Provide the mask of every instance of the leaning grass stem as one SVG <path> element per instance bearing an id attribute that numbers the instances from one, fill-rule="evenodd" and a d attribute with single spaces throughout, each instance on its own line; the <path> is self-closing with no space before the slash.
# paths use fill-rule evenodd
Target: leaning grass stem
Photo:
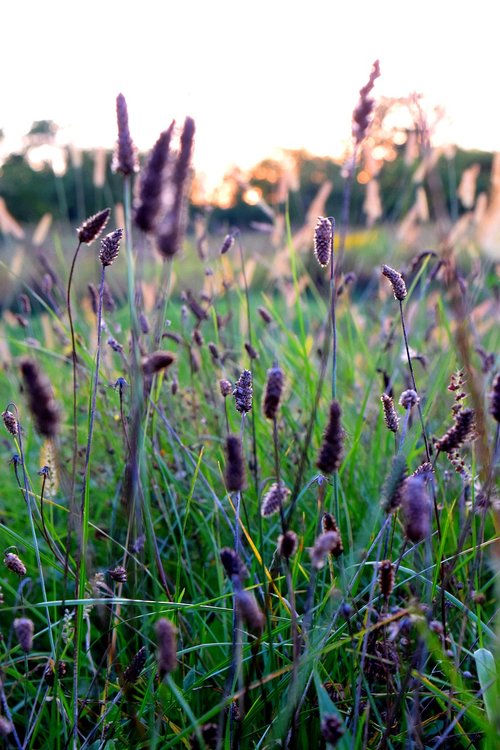
<path id="1" fill-rule="evenodd" d="M 80 240 L 73 257 L 68 278 L 67 295 L 67 308 L 70 330 L 71 342 L 71 346 L 73 386 L 73 428 L 72 432 L 73 438 L 73 448 L 71 470 L 71 476 L 70 495 L 69 502 L 71 508 L 74 501 L 76 474 L 76 467 L 78 444 L 77 411 L 77 365 L 76 342 L 71 303 L 71 288 L 76 262 L 82 244 Z"/>

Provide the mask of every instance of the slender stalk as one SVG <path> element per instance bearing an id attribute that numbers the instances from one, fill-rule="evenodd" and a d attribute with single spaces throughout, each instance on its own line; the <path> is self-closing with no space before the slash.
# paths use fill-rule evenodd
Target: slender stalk
<path id="1" fill-rule="evenodd" d="M 71 340 L 72 371 L 73 383 L 73 447 L 71 471 L 70 500 L 69 498 L 70 509 L 73 505 L 75 489 L 76 475 L 76 466 L 78 446 L 77 411 L 77 365 L 76 342 L 71 303 L 71 288 L 76 262 L 82 243 L 80 240 L 73 257 L 68 278 L 67 294 L 66 298 Z"/>
<path id="2" fill-rule="evenodd" d="M 80 547 L 78 556 L 75 583 L 75 599 L 79 600 L 84 594 L 86 578 L 86 555 L 88 543 L 89 503 L 89 477 L 90 459 L 95 415 L 99 373 L 102 330 L 102 317 L 103 293 L 105 278 L 105 268 L 103 264 L 99 292 L 99 298 L 97 322 L 97 349 L 89 412 L 87 441 L 86 448 L 80 509 Z M 78 695 L 80 652 L 83 624 L 83 604 L 76 604 L 76 611 L 74 641 L 73 705 L 73 746 L 76 750 L 78 737 Z"/>
<path id="3" fill-rule="evenodd" d="M 402 300 L 399 300 L 401 322 L 405 346 L 412 384 L 414 390 L 418 394 L 409 348 L 408 340 L 403 311 Z M 425 426 L 420 401 L 418 401 L 417 406 L 422 430 L 422 434 L 425 446 L 426 456 L 428 463 L 431 460 Z"/>

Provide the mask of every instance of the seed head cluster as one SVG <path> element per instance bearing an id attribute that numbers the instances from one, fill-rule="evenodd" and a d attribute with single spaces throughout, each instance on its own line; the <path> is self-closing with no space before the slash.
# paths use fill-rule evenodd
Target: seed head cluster
<path id="1" fill-rule="evenodd" d="M 29 653 L 32 649 L 34 630 L 34 624 L 32 620 L 28 618 L 23 617 L 21 618 L 16 618 L 13 625 L 16 636 L 20 646 L 25 653 Z"/>
<path id="2" fill-rule="evenodd" d="M 171 366 L 175 360 L 175 354 L 168 351 L 157 351 L 142 359 L 142 368 L 144 375 L 151 376 Z"/>
<path id="3" fill-rule="evenodd" d="M 385 599 L 388 599 L 392 592 L 394 587 L 394 566 L 390 560 L 384 560 L 379 563 L 378 570 L 378 581 L 381 592 Z"/>
<path id="4" fill-rule="evenodd" d="M 130 175 L 138 171 L 139 167 L 137 156 L 137 151 L 134 145 L 130 134 L 128 118 L 128 111 L 126 101 L 124 95 L 120 93 L 117 97 L 116 102 L 116 108 L 118 132 L 118 138 L 112 164 L 112 170 L 126 176 Z"/>
<path id="5" fill-rule="evenodd" d="M 276 513 L 280 510 L 290 494 L 290 490 L 282 483 L 273 483 L 263 498 L 261 506 L 261 513 L 262 517 L 267 517 Z"/>
<path id="6" fill-rule="evenodd" d="M 37 363 L 28 357 L 20 361 L 21 372 L 30 410 L 37 430 L 42 436 L 49 438 L 54 438 L 59 431 L 60 421 L 59 409 L 56 403 L 52 387 L 48 379 L 41 371 Z"/>
<path id="7" fill-rule="evenodd" d="M 287 530 L 284 534 L 279 536 L 278 541 L 278 549 L 279 555 L 287 560 L 294 556 L 297 551 L 298 547 L 298 538 L 296 533 L 291 530 Z"/>
<path id="8" fill-rule="evenodd" d="M 175 121 L 172 122 L 168 129 L 162 132 L 152 149 L 140 179 L 138 194 L 134 207 L 134 221 L 139 228 L 146 233 L 151 233 L 155 230 L 156 224 L 162 205 L 162 196 L 169 157 L 169 152 Z"/>
<path id="9" fill-rule="evenodd" d="M 320 266 L 324 268 L 329 264 L 331 258 L 333 241 L 334 241 L 334 227 L 329 218 L 319 217 L 315 228 L 314 237 L 314 254 Z"/>
<path id="10" fill-rule="evenodd" d="M 25 576 L 27 573 L 27 569 L 24 563 L 18 555 L 12 552 L 6 552 L 4 558 L 4 563 L 6 567 L 17 575 L 21 577 Z"/>
<path id="11" fill-rule="evenodd" d="M 374 86 L 375 81 L 380 75 L 380 65 L 377 59 L 373 64 L 368 82 L 359 90 L 360 97 L 352 115 L 352 132 L 353 138 L 356 144 L 360 144 L 365 137 L 371 120 L 371 116 L 374 108 L 375 102 L 373 98 L 369 96 Z"/>
<path id="12" fill-rule="evenodd" d="M 406 535 L 411 542 L 417 543 L 429 537 L 431 529 L 430 500 L 427 492 L 425 480 L 420 476 L 411 476 L 405 479 L 402 496 L 402 506 L 403 510 Z"/>
<path id="13" fill-rule="evenodd" d="M 399 400 L 399 404 L 405 409 L 411 409 L 419 403 L 420 399 L 416 391 L 412 389 L 409 389 L 402 392 Z"/>
<path id="14" fill-rule="evenodd" d="M 123 675 L 124 681 L 130 684 L 134 684 L 139 678 L 144 668 L 147 657 L 147 651 L 145 647 L 141 647 L 124 671 Z"/>
<path id="15" fill-rule="evenodd" d="M 490 412 L 493 417 L 497 423 L 500 423 L 500 372 L 496 374 L 496 375 L 493 381 L 492 388 L 490 395 Z"/>
<path id="16" fill-rule="evenodd" d="M 5 410 L 2 414 L 2 418 L 5 426 L 8 432 L 14 436 L 18 435 L 19 429 L 18 422 L 14 414 L 10 410 Z"/>
<path id="17" fill-rule="evenodd" d="M 407 289 L 403 277 L 399 272 L 387 265 L 383 265 L 382 270 L 382 274 L 390 281 L 395 299 L 401 301 L 407 296 Z"/>
<path id="18" fill-rule="evenodd" d="M 341 408 L 338 402 L 334 399 L 330 405 L 330 410 L 329 421 L 323 437 L 323 441 L 317 462 L 317 467 L 325 474 L 329 474 L 337 470 L 341 463 L 343 456 L 343 448 L 344 432 L 341 423 Z"/>
<path id="19" fill-rule="evenodd" d="M 105 227 L 109 219 L 111 209 L 107 208 L 90 217 L 80 225 L 77 230 L 77 235 L 80 242 L 84 244 L 90 244 L 97 239 Z"/>
<path id="20" fill-rule="evenodd" d="M 252 373 L 248 370 L 243 370 L 234 387 L 233 394 L 237 411 L 243 414 L 248 413 L 252 408 L 253 389 L 252 380 Z"/>
<path id="21" fill-rule="evenodd" d="M 329 531 L 319 535 L 316 539 L 314 546 L 310 551 L 312 566 L 318 570 L 324 566 L 326 557 L 329 553 L 338 558 L 342 551 L 342 542 L 339 533 L 333 531 Z"/>
<path id="22" fill-rule="evenodd" d="M 440 439 L 435 442 L 435 446 L 437 450 L 448 454 L 457 449 L 466 442 L 473 438 L 475 429 L 474 418 L 474 410 L 470 408 L 461 408 L 454 416 L 454 424 Z"/>
<path id="23" fill-rule="evenodd" d="M 277 366 L 275 366 L 268 370 L 266 387 L 263 405 L 263 411 L 266 418 L 271 420 L 276 418 L 283 391 L 284 379 L 283 371 Z"/>
<path id="24" fill-rule="evenodd" d="M 385 424 L 389 430 L 395 433 L 398 431 L 399 425 L 399 418 L 395 410 L 393 398 L 385 393 L 381 395 L 381 400 L 383 407 Z"/>
<path id="25" fill-rule="evenodd" d="M 245 485 L 245 470 L 242 447 L 241 438 L 237 435 L 230 435 L 226 440 L 226 460 L 225 481 L 228 492 L 234 492 L 241 491 Z"/>
<path id="26" fill-rule="evenodd" d="M 103 267 L 106 267 L 112 264 L 118 255 L 121 240 L 123 236 L 123 229 L 119 228 L 105 236 L 101 241 L 101 249 L 99 255 L 99 259 Z"/>
<path id="27" fill-rule="evenodd" d="M 176 654 L 177 648 L 177 630 L 171 621 L 166 618 L 161 618 L 156 622 L 155 629 L 157 638 L 158 650 L 158 667 L 159 671 L 162 676 L 175 670 L 177 663 L 177 658 Z"/>

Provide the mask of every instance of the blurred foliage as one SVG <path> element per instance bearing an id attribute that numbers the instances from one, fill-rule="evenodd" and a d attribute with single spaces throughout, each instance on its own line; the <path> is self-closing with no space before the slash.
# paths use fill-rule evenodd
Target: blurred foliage
<path id="1" fill-rule="evenodd" d="M 56 147 L 65 169 L 56 169 L 46 154 L 40 154 L 40 146 L 53 147 L 58 128 L 51 120 L 35 121 L 25 138 L 22 152 L 9 154 L 0 168 L 0 193 L 9 211 L 19 223 L 35 223 L 47 212 L 59 220 L 67 220 L 74 225 L 106 205 L 115 205 L 122 200 L 121 180 L 110 170 L 112 151 L 105 152 L 104 183 L 95 182 L 96 151 L 78 152 L 78 159 L 69 147 Z M 217 231 L 231 226 L 246 229 L 257 223 L 271 222 L 274 211 L 282 212 L 287 206 L 292 226 L 303 225 L 308 209 L 321 186 L 328 181 L 333 185 L 325 207 L 328 215 L 340 216 L 345 184 L 343 165 L 326 156 L 315 156 L 303 150 L 284 151 L 282 160 L 265 158 L 244 175 L 237 168 L 227 174 L 224 182 L 225 200 L 213 196 L 208 198 L 195 189 L 193 210 L 209 208 L 210 230 Z M 376 176 L 378 182 L 383 210 L 382 221 L 399 221 L 414 202 L 417 188 L 421 185 L 429 193 L 425 178 L 420 184 L 414 175 L 422 160 L 416 158 L 410 165 L 405 157 L 405 145 L 392 145 L 392 157 L 384 161 Z M 463 211 L 455 195 L 463 171 L 475 163 L 480 167 L 476 192 L 488 191 L 492 159 L 492 153 L 456 149 L 447 156 L 441 156 L 437 162 L 435 173 L 445 205 L 453 220 Z M 360 177 L 364 156 L 362 155 L 352 185 L 350 222 L 359 226 L 365 223 L 364 204 L 366 189 Z M 248 193 L 254 190 L 254 200 L 248 200 Z M 430 198 L 431 216 L 433 202 Z"/>

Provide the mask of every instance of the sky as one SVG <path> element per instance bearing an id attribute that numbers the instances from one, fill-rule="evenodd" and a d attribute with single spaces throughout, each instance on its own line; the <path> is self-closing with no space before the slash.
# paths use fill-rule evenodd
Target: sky
<path id="1" fill-rule="evenodd" d="M 498 25 L 491 0 L 477 0 L 472 4 L 457 0 L 421 0 L 417 3 L 391 0 L 286 0 L 85 0 L 4 0 L 0 10 L 0 125 L 5 135 L 4 147 L 15 149 L 34 120 L 53 119 L 60 127 L 60 139 L 83 147 L 112 146 L 116 137 L 115 98 L 120 91 L 127 99 L 132 137 L 140 149 L 148 150 L 174 117 L 180 123 L 187 114 L 195 118 L 197 128 L 195 166 L 214 185 L 231 164 L 246 168 L 284 148 L 305 148 L 316 154 L 339 156 L 350 136 L 351 114 L 375 59 L 380 59 L 381 75 L 374 90 L 374 96 L 406 96 L 414 91 L 422 94 L 427 107 L 444 106 L 446 115 L 435 138 L 469 148 L 500 150 L 500 108 L 497 90 L 498 51 Z"/>

